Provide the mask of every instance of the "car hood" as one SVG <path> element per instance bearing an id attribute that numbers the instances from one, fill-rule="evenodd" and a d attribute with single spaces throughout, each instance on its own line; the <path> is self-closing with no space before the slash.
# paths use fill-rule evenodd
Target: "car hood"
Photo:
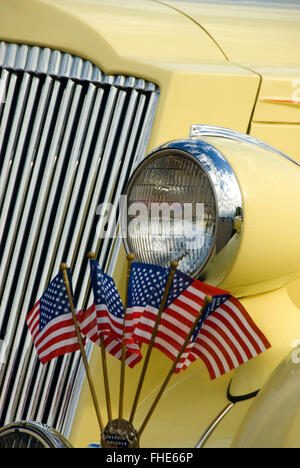
<path id="1" fill-rule="evenodd" d="M 291 66 L 300 65 L 300 0 L 208 0 L 164 0 L 163 3 L 183 13 L 195 22 L 210 35 L 223 51 L 229 60 L 247 65 Z"/>

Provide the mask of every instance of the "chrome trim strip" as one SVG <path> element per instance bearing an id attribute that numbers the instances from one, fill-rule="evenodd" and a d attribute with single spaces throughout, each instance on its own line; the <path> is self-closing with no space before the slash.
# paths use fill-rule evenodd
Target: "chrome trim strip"
<path id="1" fill-rule="evenodd" d="M 300 164 L 287 155 L 276 148 L 250 135 L 223 127 L 197 124 L 197 125 L 191 125 L 189 137 L 196 137 L 206 136 L 221 137 L 230 139 L 244 143 L 251 144 L 259 148 L 267 150 L 272 152 L 292 162 L 298 166 L 300 166 Z"/>
<path id="2" fill-rule="evenodd" d="M 209 426 L 203 434 L 197 443 L 195 447 L 196 448 L 198 449 L 203 448 L 208 439 L 213 432 L 220 423 L 234 406 L 234 403 L 230 403 L 221 411 Z"/>

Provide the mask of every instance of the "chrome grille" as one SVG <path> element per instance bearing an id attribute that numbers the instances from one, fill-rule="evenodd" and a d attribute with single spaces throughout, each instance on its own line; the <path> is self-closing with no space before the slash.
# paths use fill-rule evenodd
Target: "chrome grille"
<path id="1" fill-rule="evenodd" d="M 155 84 L 133 77 L 107 75 L 88 61 L 51 49 L 1 42 L 0 47 L 1 98 L 0 117 L 0 157 L 1 261 L 1 296 L 0 339 L 6 352 L 0 375 L 0 426 L 16 420 L 33 420 L 45 423 L 66 434 L 76 403 L 77 390 L 80 386 L 83 376 L 78 353 L 57 358 L 43 367 L 39 362 L 25 323 L 27 313 L 41 295 L 52 277 L 57 273 L 61 262 L 66 262 L 71 268 L 75 297 L 78 307 L 86 307 L 91 299 L 87 258 L 87 251 L 95 251 L 103 268 L 112 275 L 121 239 L 107 238 L 103 240 L 97 236 L 96 231 L 101 232 L 103 227 L 96 213 L 98 204 L 117 201 L 132 171 L 144 155 L 155 112 L 159 91 Z"/>

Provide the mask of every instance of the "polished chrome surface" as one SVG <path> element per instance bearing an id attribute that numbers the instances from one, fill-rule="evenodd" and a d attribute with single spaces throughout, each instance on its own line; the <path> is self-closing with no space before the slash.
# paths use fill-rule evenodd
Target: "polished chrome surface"
<path id="1" fill-rule="evenodd" d="M 37 420 L 66 433 L 70 427 L 84 374 L 78 353 L 61 357 L 43 366 L 39 362 L 25 323 L 25 317 L 57 271 L 61 262 L 66 262 L 71 268 L 75 296 L 78 307 L 86 307 L 91 299 L 87 251 L 95 251 L 103 268 L 113 274 L 120 242 L 113 238 L 101 239 L 97 234 L 98 217 L 97 206 L 101 203 L 116 202 L 135 166 L 144 156 L 159 94 L 158 88 L 152 83 L 134 77 L 107 75 L 88 61 L 56 50 L 0 42 L 0 75 L 4 98 L 0 110 L 0 149 L 1 269 L 1 296 L 0 337 L 5 347 L 5 362 L 1 363 L 0 386 L 0 426 L 15 420 Z M 86 352 L 91 353 L 92 346 L 88 344 Z"/>
<path id="2" fill-rule="evenodd" d="M 267 150 L 285 158 L 295 164 L 300 166 L 300 164 L 276 148 L 254 137 L 247 134 L 226 128 L 217 126 L 203 125 L 192 125 L 190 129 L 190 137 L 203 137 L 208 136 L 221 137 L 238 141 L 242 143 L 246 143 L 251 144 L 259 148 Z"/>
<path id="3" fill-rule="evenodd" d="M 222 421 L 229 412 L 234 406 L 234 403 L 229 403 L 217 416 L 202 435 L 196 445 L 195 448 L 200 449 L 198 448 L 203 448 L 205 444 L 211 435 L 217 427 Z"/>
<path id="4" fill-rule="evenodd" d="M 173 141 L 165 144 L 153 151 L 141 164 L 136 170 L 126 189 L 126 193 L 129 193 L 136 177 L 143 171 L 147 164 L 151 159 L 174 155 L 175 153 L 185 158 L 189 158 L 196 162 L 200 171 L 204 171 L 209 180 L 214 191 L 214 195 L 216 206 L 216 227 L 210 250 L 199 268 L 195 271 L 186 272 L 202 280 L 209 280 L 210 284 L 217 285 L 222 281 L 230 269 L 233 263 L 240 243 L 243 220 L 242 197 L 238 182 L 232 169 L 225 157 L 214 147 L 198 138 L 189 138 L 189 139 Z M 125 251 L 129 252 L 128 240 L 124 238 Z M 160 202 L 164 201 L 160 197 Z"/>
<path id="5" fill-rule="evenodd" d="M 51 427 L 36 422 L 26 421 L 12 423 L 0 428 L 0 448 L 72 448 L 71 444 L 60 434 Z"/>

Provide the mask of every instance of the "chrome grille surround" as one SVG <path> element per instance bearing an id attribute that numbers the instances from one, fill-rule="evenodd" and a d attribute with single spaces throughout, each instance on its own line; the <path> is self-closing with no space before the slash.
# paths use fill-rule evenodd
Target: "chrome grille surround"
<path id="1" fill-rule="evenodd" d="M 87 307 L 91 299 L 87 251 L 95 251 L 101 265 L 109 274 L 113 273 L 121 241 L 119 237 L 98 239 L 95 226 L 101 231 L 96 213 L 98 204 L 118 200 L 132 172 L 144 156 L 160 91 L 155 84 L 134 77 L 107 75 L 89 61 L 55 50 L 40 47 L 0 42 L 0 80 L 1 85 L 0 114 L 0 138 L 1 280 L 0 342 L 5 350 L 5 362 L 0 364 L 0 426 L 16 420 L 35 420 L 50 426 L 67 436 L 75 409 L 79 390 L 84 376 L 78 352 L 58 358 L 43 366 L 39 362 L 25 323 L 26 315 L 45 289 L 51 278 L 57 273 L 61 262 L 66 262 L 71 268 L 75 297 L 78 307 Z M 91 352 L 90 344 L 87 353 Z"/>

